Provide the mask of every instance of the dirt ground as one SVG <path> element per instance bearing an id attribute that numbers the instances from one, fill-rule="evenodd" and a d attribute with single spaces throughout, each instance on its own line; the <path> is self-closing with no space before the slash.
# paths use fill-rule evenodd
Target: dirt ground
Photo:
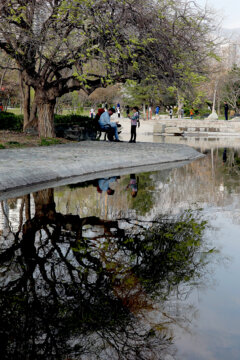
<path id="1" fill-rule="evenodd" d="M 0 149 L 14 148 L 29 147 L 43 146 L 61 144 L 68 143 L 72 141 L 70 141 L 62 138 L 46 139 L 40 139 L 39 136 L 24 134 L 26 133 L 22 133 L 11 131 L 5 131 L 1 130 L 0 133 Z"/>

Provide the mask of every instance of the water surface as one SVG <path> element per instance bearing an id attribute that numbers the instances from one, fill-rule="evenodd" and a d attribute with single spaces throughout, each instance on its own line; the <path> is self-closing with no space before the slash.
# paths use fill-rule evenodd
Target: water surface
<path id="1" fill-rule="evenodd" d="M 240 172 L 240 150 L 236 148 L 223 148 L 205 144 L 198 148 L 206 153 L 205 157 L 183 167 L 159 172 L 145 173 L 98 179 L 93 181 L 40 191 L 29 195 L 1 202 L 0 215 L 0 315 L 0 343 L 1 359 L 181 359 L 240 359 L 239 331 L 240 296 L 238 276 L 239 272 L 240 196 L 239 176 Z M 194 145 L 198 147 L 198 139 Z"/>

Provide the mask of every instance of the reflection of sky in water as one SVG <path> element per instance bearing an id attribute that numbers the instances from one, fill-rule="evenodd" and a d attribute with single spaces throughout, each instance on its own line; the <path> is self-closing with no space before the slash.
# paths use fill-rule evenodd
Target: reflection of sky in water
<path id="1" fill-rule="evenodd" d="M 212 237 L 213 244 L 217 249 L 221 248 L 221 254 L 228 259 L 220 263 L 215 267 L 213 275 L 215 283 L 211 289 L 195 292 L 191 296 L 190 301 L 193 299 L 198 309 L 198 314 L 197 319 L 192 322 L 192 335 L 179 332 L 176 344 L 179 350 L 178 358 L 193 360 L 212 359 L 216 360 L 227 359 L 236 360 L 240 358 L 240 329 L 239 325 L 240 311 L 240 290 L 239 283 L 240 263 L 239 259 L 240 247 L 240 225 L 233 224 L 229 216 L 225 216 L 224 211 L 218 210 L 210 224 L 219 229 L 217 232 L 212 232 L 213 238 Z"/>

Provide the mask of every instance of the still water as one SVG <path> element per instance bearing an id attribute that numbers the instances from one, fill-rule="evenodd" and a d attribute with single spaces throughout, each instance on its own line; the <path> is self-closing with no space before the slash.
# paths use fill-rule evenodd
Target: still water
<path id="1" fill-rule="evenodd" d="M 183 167 L 159 172 L 133 174 L 96 180 L 53 189 L 48 189 L 14 199 L 1 201 L 0 215 L 0 359 L 53 359 L 74 360 L 111 359 L 220 360 L 240 358 L 240 293 L 239 284 L 240 262 L 240 148 L 223 148 L 206 145 L 202 150 L 207 156 Z"/>

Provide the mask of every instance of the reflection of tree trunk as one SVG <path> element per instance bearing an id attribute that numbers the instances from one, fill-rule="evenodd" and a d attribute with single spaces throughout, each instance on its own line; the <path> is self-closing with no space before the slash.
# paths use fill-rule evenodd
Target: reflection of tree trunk
<path id="1" fill-rule="evenodd" d="M 3 229 L 7 229 L 8 230 L 10 229 L 9 216 L 9 208 L 7 200 L 3 200 L 5 201 L 1 201 L 1 206 L 4 217 L 4 225 Z"/>
<path id="2" fill-rule="evenodd" d="M 54 194 L 54 190 L 52 189 L 47 189 L 45 190 L 39 191 L 34 193 L 33 195 L 35 203 L 35 216 L 38 217 L 48 217 L 49 219 L 53 218 L 54 215 L 54 218 L 56 213 L 55 209 Z"/>
<path id="3" fill-rule="evenodd" d="M 30 205 L 31 207 L 30 200 L 30 194 L 29 194 L 24 197 L 25 199 L 25 214 L 26 220 L 29 220 L 31 217 L 31 210 Z"/>
<path id="4" fill-rule="evenodd" d="M 20 233 L 23 223 L 23 213 L 25 201 L 25 197 L 23 197 L 21 201 L 21 204 L 19 212 L 19 223 L 18 230 Z"/>

